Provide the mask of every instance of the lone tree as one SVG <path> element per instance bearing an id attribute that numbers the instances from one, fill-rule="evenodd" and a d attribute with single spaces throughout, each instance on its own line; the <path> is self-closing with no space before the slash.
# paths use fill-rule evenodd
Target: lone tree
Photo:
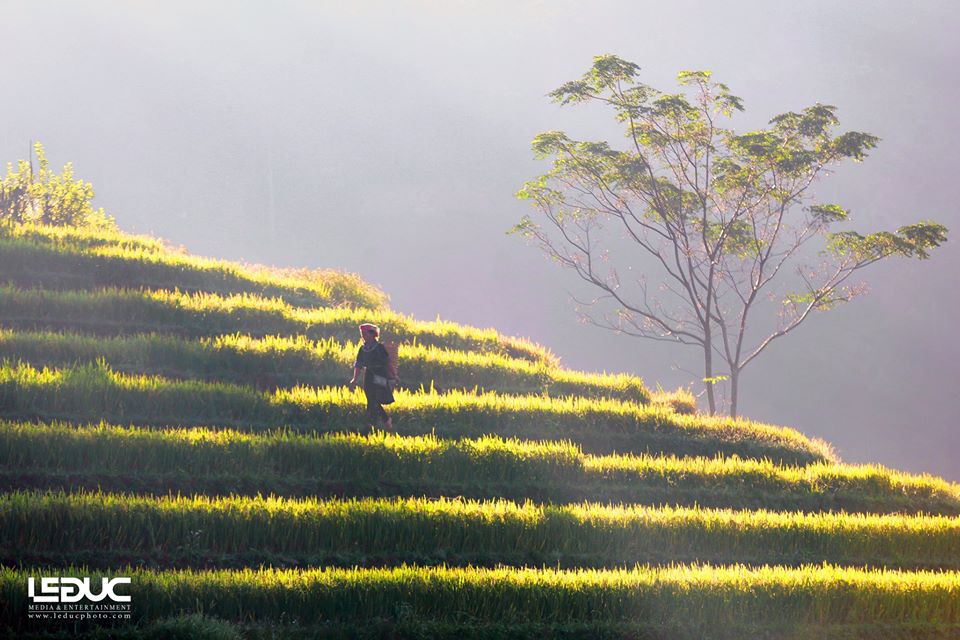
<path id="1" fill-rule="evenodd" d="M 552 169 L 520 189 L 517 196 L 532 201 L 543 227 L 527 215 L 511 231 L 531 239 L 551 257 L 597 289 L 597 298 L 581 302 L 584 321 L 634 336 L 695 346 L 702 351 L 703 373 L 710 413 L 717 413 L 714 382 L 729 379 L 729 415 L 736 416 L 741 372 L 773 342 L 794 330 L 816 311 L 826 311 L 865 292 L 852 278 L 857 271 L 893 255 L 928 259 L 928 251 L 946 241 L 947 228 L 930 220 L 868 235 L 833 228 L 850 220 L 850 212 L 837 204 L 816 201 L 808 191 L 815 181 L 843 160 L 861 161 L 880 139 L 865 132 L 837 132 L 836 107 L 820 104 L 773 117 L 768 128 L 739 134 L 722 125 L 744 105 L 725 85 L 712 80 L 709 71 L 679 72 L 680 93 L 663 93 L 637 80 L 639 66 L 612 55 L 596 56 L 591 69 L 578 80 L 568 82 L 548 95 L 562 105 L 597 101 L 610 106 L 626 130 L 626 146 L 620 150 L 604 142 L 578 141 L 557 130 L 539 134 L 531 143 L 538 159 L 552 158 Z M 656 291 L 649 291 L 647 270 L 658 272 Z"/>

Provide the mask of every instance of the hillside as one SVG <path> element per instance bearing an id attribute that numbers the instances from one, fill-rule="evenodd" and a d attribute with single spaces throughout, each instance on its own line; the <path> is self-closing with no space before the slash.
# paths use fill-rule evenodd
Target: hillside
<path id="1" fill-rule="evenodd" d="M 390 310 L 386 294 L 353 275 L 334 271 L 282 270 L 197 257 L 152 238 L 114 232 L 21 225 L 0 228 L 0 633 L 17 637 L 478 638 L 960 638 L 960 484 L 839 460 L 828 444 L 786 427 L 698 414 L 690 393 L 653 391 L 636 375 L 571 371 L 545 346 L 487 329 L 413 318 Z M 29 620 L 26 577 L 130 575 L 133 619 L 123 622 Z M 400 348 L 400 379 L 390 433 L 366 425 L 363 393 L 347 389 L 361 322 L 376 322 Z"/>

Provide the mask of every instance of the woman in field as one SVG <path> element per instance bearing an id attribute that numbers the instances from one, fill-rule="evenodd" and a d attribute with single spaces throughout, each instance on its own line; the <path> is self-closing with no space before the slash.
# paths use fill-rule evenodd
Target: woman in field
<path id="1" fill-rule="evenodd" d="M 390 370 L 390 359 L 386 348 L 378 341 L 380 330 L 376 325 L 365 323 L 359 326 L 363 342 L 359 349 L 354 366 L 353 376 L 349 383 L 351 391 L 355 387 L 361 369 L 365 369 L 363 384 L 363 388 L 367 401 L 367 412 L 371 425 L 381 423 L 387 429 L 392 428 L 392 420 L 381 405 L 394 403 L 393 388 L 395 377 Z"/>

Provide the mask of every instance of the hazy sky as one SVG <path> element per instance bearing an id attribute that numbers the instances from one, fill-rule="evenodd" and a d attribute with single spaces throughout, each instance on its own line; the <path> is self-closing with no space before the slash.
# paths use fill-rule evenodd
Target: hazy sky
<path id="1" fill-rule="evenodd" d="M 592 107 L 559 108 L 544 94 L 586 71 L 596 54 L 613 53 L 642 65 L 642 81 L 667 90 L 680 69 L 709 69 L 747 103 L 743 127 L 761 126 L 777 113 L 823 102 L 837 105 L 843 127 L 875 133 L 883 140 L 865 163 L 842 170 L 821 184 L 815 193 L 852 209 L 859 231 L 876 231 L 931 217 L 953 229 L 952 240 L 928 261 L 890 261 L 864 273 L 872 293 L 839 310 L 816 317 L 763 355 L 744 373 L 741 409 L 750 417 L 792 426 L 832 442 L 846 461 L 871 461 L 960 480 L 958 281 L 960 270 L 958 87 L 957 3 L 884 1 L 614 2 L 173 2 L 0 0 L 0 52 L 3 62 L 0 114 L 0 161 L 25 157 L 31 140 L 42 140 L 54 165 L 73 160 L 78 175 L 95 184 L 97 199 L 126 230 L 155 233 L 200 254 L 283 265 L 339 268 L 359 273 L 391 294 L 393 308 L 427 320 L 437 316 L 530 337 L 552 348 L 570 367 L 635 373 L 671 389 L 696 378 L 697 353 L 613 334 L 577 323 L 567 292 L 578 290 L 575 278 L 505 231 L 532 209 L 512 196 L 523 182 L 548 169 L 532 157 L 529 140 L 542 130 L 563 129 L 578 137 L 616 140 L 620 134 L 608 113 Z"/>

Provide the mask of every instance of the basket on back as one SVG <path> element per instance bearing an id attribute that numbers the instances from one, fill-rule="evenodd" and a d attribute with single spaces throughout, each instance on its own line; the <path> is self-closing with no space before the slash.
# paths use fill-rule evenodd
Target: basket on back
<path id="1" fill-rule="evenodd" d="M 382 343 L 387 351 L 388 357 L 388 365 L 387 365 L 389 377 L 394 380 L 398 379 L 398 365 L 399 361 L 398 354 L 398 344 L 391 341 Z"/>

